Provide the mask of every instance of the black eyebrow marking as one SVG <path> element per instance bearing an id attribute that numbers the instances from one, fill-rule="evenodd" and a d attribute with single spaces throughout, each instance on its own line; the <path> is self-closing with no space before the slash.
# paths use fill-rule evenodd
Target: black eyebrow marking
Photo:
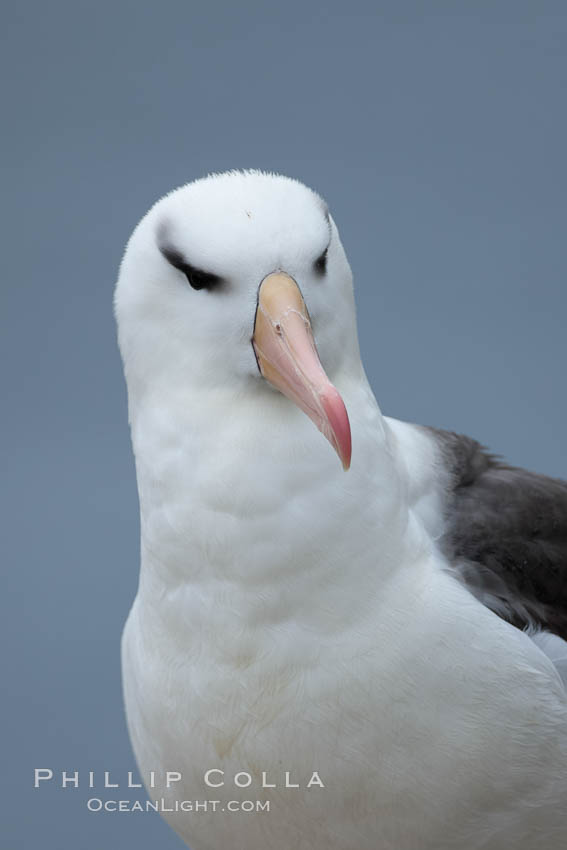
<path id="1" fill-rule="evenodd" d="M 326 272 L 328 255 L 328 251 L 332 240 L 332 228 L 329 210 L 326 204 L 322 200 L 323 208 L 323 213 L 329 232 L 329 239 L 327 245 L 321 254 L 316 259 L 313 264 L 316 272 L 322 277 Z"/>
<path id="2" fill-rule="evenodd" d="M 317 273 L 321 276 L 325 274 L 327 265 L 328 251 L 330 241 L 324 250 L 317 258 L 314 262 L 314 268 Z"/>
<path id="3" fill-rule="evenodd" d="M 207 289 L 207 290 L 218 289 L 223 282 L 222 278 L 216 274 L 205 271 L 189 263 L 180 251 L 170 245 L 159 245 L 159 249 L 164 258 L 174 267 L 185 275 L 190 285 L 196 290 Z"/>

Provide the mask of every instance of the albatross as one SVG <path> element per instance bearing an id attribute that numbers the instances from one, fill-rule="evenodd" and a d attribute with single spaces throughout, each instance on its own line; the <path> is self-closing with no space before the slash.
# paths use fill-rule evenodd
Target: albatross
<path id="1" fill-rule="evenodd" d="M 334 220 L 321 196 L 294 179 L 256 171 L 215 174 L 186 185 L 159 200 L 135 228 L 122 261 L 114 300 L 124 366 L 141 516 L 140 582 L 122 640 L 123 685 L 128 727 L 136 759 L 152 801 L 192 850 L 553 850 L 567 846 L 567 483 L 505 465 L 471 438 L 383 417 L 366 378 L 359 354 L 352 275 Z"/>

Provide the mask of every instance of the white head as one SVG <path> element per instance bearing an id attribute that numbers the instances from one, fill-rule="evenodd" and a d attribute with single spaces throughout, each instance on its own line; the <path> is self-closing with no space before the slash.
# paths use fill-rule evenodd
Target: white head
<path id="1" fill-rule="evenodd" d="M 302 408 L 332 443 L 346 467 L 350 457 L 350 437 L 343 403 L 329 381 L 338 382 L 341 375 L 359 376 L 361 370 L 356 328 L 351 272 L 334 223 L 321 197 L 300 183 L 282 176 L 252 171 L 213 175 L 184 186 L 161 199 L 140 222 L 128 243 L 117 284 L 115 304 L 131 407 L 148 386 L 180 382 L 196 393 L 227 389 L 257 393 L 259 405 L 269 403 L 275 387 Z"/>

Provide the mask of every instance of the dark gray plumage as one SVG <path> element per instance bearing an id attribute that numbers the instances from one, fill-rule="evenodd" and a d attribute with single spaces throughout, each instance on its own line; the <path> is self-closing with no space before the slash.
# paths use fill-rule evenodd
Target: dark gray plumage
<path id="1" fill-rule="evenodd" d="M 567 482 L 509 466 L 488 452 L 475 439 L 427 427 L 427 432 L 434 436 L 452 477 L 447 496 L 447 529 L 442 541 L 444 551 L 472 593 L 499 615 L 519 628 L 536 626 L 554 633 L 567 641 Z"/>

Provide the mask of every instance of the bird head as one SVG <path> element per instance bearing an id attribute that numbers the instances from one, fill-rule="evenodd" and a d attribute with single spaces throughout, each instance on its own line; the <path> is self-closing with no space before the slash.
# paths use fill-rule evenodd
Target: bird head
<path id="1" fill-rule="evenodd" d="M 335 225 L 322 198 L 296 180 L 260 172 L 228 172 L 195 181 L 162 198 L 141 221 L 131 237 L 122 262 L 115 298 L 120 343 L 130 395 L 143 393 L 148 384 L 175 377 L 195 390 L 252 389 L 260 406 L 275 390 L 307 415 L 333 446 L 346 470 L 350 466 L 351 440 L 348 413 L 335 383 L 360 363 L 357 340 L 351 272 Z"/>

